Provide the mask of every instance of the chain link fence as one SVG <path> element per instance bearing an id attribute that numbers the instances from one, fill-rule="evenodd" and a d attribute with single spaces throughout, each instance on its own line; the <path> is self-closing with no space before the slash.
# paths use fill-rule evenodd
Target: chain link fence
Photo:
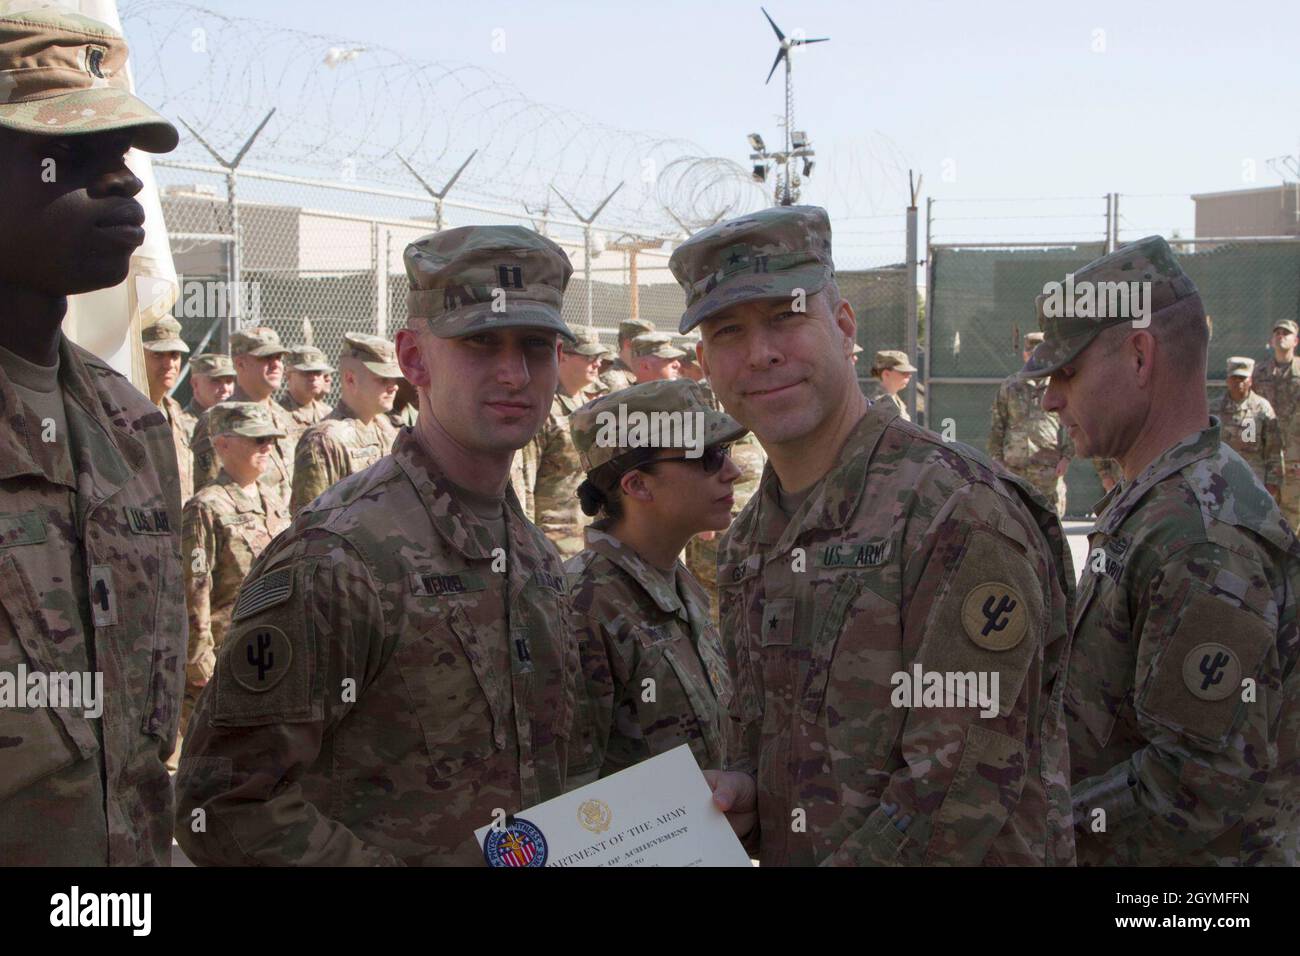
<path id="1" fill-rule="evenodd" d="M 1106 230 L 1113 238 L 1075 242 L 930 242 L 927 255 L 928 347 L 925 385 L 929 402 L 927 426 L 978 448 L 985 448 L 991 424 L 991 407 L 1001 381 L 1021 367 L 1022 336 L 1036 329 L 1034 299 L 1048 281 L 1058 281 L 1120 242 L 1131 241 L 1159 230 L 1133 228 L 1117 210 L 1127 208 L 1117 201 L 1110 209 Z M 1167 236 L 1188 275 L 1197 284 L 1212 325 L 1206 389 L 1213 404 L 1223 392 L 1226 359 L 1233 354 L 1268 360 L 1267 342 L 1274 323 L 1282 319 L 1300 320 L 1300 238 L 1268 237 L 1245 240 L 1191 239 L 1174 234 Z M 1085 517 L 1103 492 L 1090 461 L 1075 459 L 1066 475 L 1070 517 Z"/>

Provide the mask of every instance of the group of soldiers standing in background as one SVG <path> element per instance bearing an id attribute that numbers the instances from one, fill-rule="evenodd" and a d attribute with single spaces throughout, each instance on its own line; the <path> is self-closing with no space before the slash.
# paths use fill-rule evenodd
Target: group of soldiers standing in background
<path id="1" fill-rule="evenodd" d="M 1259 481 L 1278 503 L 1291 526 L 1300 528 L 1300 359 L 1295 354 L 1298 324 L 1290 319 L 1277 321 L 1271 335 L 1272 358 L 1262 363 L 1244 355 L 1226 359 L 1226 388 L 1213 409 L 1222 424 L 1223 441 L 1249 463 Z M 1014 373 L 1002 382 L 992 406 L 988 450 L 993 459 L 1031 483 L 1054 507 L 1059 517 L 1065 518 L 1067 501 L 1065 474 L 1074 456 L 1074 446 L 1057 414 L 1042 407 L 1047 379 L 1026 379 Z M 1091 461 L 1107 494 L 1115 487 L 1121 476 L 1115 461 L 1096 457 Z M 1044 338 L 1042 331 L 1025 334 L 1022 361 L 1026 362 Z"/>

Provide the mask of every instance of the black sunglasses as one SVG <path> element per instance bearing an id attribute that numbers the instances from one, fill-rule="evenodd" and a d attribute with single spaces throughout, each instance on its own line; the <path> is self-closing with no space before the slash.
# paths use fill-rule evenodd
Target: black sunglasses
<path id="1" fill-rule="evenodd" d="M 707 446 L 701 456 L 697 459 L 682 457 L 652 458 L 641 465 L 660 462 L 678 462 L 693 463 L 698 462 L 707 476 L 718 473 L 723 466 L 725 460 L 730 458 L 731 444 Z"/>

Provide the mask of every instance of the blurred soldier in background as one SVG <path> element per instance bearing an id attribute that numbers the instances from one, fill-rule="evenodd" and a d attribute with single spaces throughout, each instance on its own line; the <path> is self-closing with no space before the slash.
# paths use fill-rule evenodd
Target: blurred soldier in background
<path id="1" fill-rule="evenodd" d="M 1248 465 L 1221 442 L 1219 421 L 1210 418 L 1205 386 L 1209 330 L 1201 297 L 1163 237 L 1151 236 L 1120 248 L 1073 272 L 1074 289 L 1098 288 L 1100 283 L 1145 283 L 1147 307 L 1139 313 L 1047 317 L 1039 296 L 1040 325 L 1047 335 L 1020 374 L 1029 379 L 1051 376 L 1043 405 L 1060 416 L 1081 455 L 1113 457 L 1123 469 L 1123 481 L 1102 503 L 1079 586 L 1065 699 L 1078 860 L 1081 865 L 1296 865 L 1300 804 L 1300 673 L 1296 672 L 1300 545 Z"/>
<path id="2" fill-rule="evenodd" d="M 992 407 L 988 451 L 993 459 L 1030 482 L 1055 509 L 1058 517 L 1065 518 L 1067 491 L 1064 478 L 1074 453 L 1073 446 L 1057 415 L 1043 410 L 1042 399 L 1048 384 L 1046 379 L 1024 379 L 1014 372 L 1000 386 Z M 1025 334 L 1021 361 L 1027 363 L 1035 348 L 1044 340 L 1042 331 Z"/>
<path id="3" fill-rule="evenodd" d="M 686 742 L 702 768 L 721 767 L 722 741 L 717 700 L 726 683 L 726 666 L 716 628 L 710 618 L 707 595 L 677 557 L 685 544 L 696 532 L 724 530 L 731 522 L 732 485 L 741 473 L 727 455 L 727 445 L 745 433 L 745 428 L 707 403 L 700 387 L 685 381 L 643 383 L 585 406 L 573 414 L 569 426 L 586 475 L 580 489 L 584 513 L 600 518 L 585 530 L 585 549 L 565 564 L 570 578 L 573 628 L 577 631 L 587 692 L 580 697 L 578 735 L 570 750 L 570 788 L 619 771 Z M 701 456 L 686 457 L 687 449 L 667 444 L 673 436 L 665 430 L 652 445 L 598 444 L 602 412 L 618 417 L 624 407 L 625 414 L 699 416 Z"/>
<path id="4" fill-rule="evenodd" d="M 401 376 L 393 343 L 381 337 L 360 333 L 346 333 L 339 363 L 342 378 L 339 404 L 323 421 L 308 428 L 297 442 L 290 508 L 294 515 L 337 482 L 372 465 L 390 450 L 396 433 L 387 415 L 391 410 Z"/>
<path id="5" fill-rule="evenodd" d="M 618 356 L 613 360 L 609 369 L 601 373 L 601 380 L 609 391 L 615 391 L 628 387 L 637 381 L 632 366 L 631 342 L 636 336 L 656 330 L 654 324 L 644 319 L 627 319 L 619 323 L 617 339 Z"/>
<path id="6" fill-rule="evenodd" d="M 1122 480 L 1122 472 L 1117 462 L 1108 458 L 1092 458 L 1092 463 L 1104 491 L 1108 493 Z"/>
<path id="7" fill-rule="evenodd" d="M 252 564 L 271 539 L 289 524 L 288 503 L 279 496 L 277 484 L 257 480 L 268 467 L 275 438 L 284 437 L 263 404 L 231 402 L 218 404 L 211 411 L 210 432 L 220 467 L 217 477 L 197 491 L 184 507 L 182 560 L 189 624 L 186 687 L 176 748 L 169 767 L 176 770 L 185 731 L 200 692 L 213 674 L 216 652 L 230 626 L 230 618 L 238 591 Z"/>
<path id="8" fill-rule="evenodd" d="M 1270 403 L 1276 417 L 1281 438 L 1284 467 L 1280 503 L 1283 514 L 1293 529 L 1300 528 L 1300 359 L 1295 354 L 1297 339 L 1297 322 L 1290 320 L 1280 320 L 1274 324 L 1271 341 L 1273 353 L 1272 359 L 1257 367 L 1253 376 L 1253 390 Z"/>
<path id="9" fill-rule="evenodd" d="M 632 368 L 638 383 L 662 380 L 673 380 L 680 377 L 682 351 L 672 345 L 672 337 L 666 333 L 652 332 L 639 335 L 632 340 L 630 347 L 632 358 Z"/>
<path id="10" fill-rule="evenodd" d="M 583 480 L 583 471 L 569 427 L 569 416 L 589 399 L 584 391 L 598 383 L 600 359 L 606 350 L 591 331 L 582 330 L 573 343 L 562 342 L 560 355 L 558 383 L 548 418 L 532 442 L 536 464 L 533 497 L 535 523 L 556 546 L 563 558 L 571 557 L 583 549 L 582 530 L 591 520 L 583 514 L 576 490 Z M 523 469 L 528 466 L 516 453 Z"/>
<path id="11" fill-rule="evenodd" d="M 190 358 L 191 398 L 183 410 L 191 438 L 199 417 L 211 407 L 228 399 L 234 391 L 236 372 L 229 356 L 223 353 L 204 353 Z"/>
<path id="12" fill-rule="evenodd" d="M 693 335 L 678 335 L 671 337 L 671 345 L 682 353 L 679 363 L 679 377 L 689 380 L 698 384 L 704 382 L 706 376 L 697 359 L 697 351 L 698 337 Z M 716 400 L 710 399 L 710 405 Z"/>
<path id="13" fill-rule="evenodd" d="M 323 351 L 313 346 L 302 345 L 289 348 L 286 354 L 287 390 L 278 403 L 289 412 L 295 423 L 295 429 L 289 436 L 295 443 L 307 428 L 321 421 L 331 413 L 331 408 L 323 399 L 328 394 L 334 369 L 327 361 Z"/>
<path id="14" fill-rule="evenodd" d="M 180 337 L 182 325 L 168 314 L 141 332 L 150 399 L 163 411 L 172 433 L 178 464 L 181 500 L 186 502 L 195 491 L 191 447 L 191 428 L 178 402 L 168 394 L 178 380 L 183 356 L 191 351 Z"/>
<path id="15" fill-rule="evenodd" d="M 879 380 L 879 387 L 882 397 L 895 407 L 904 421 L 910 421 L 906 404 L 898 395 L 909 384 L 916 369 L 910 362 L 904 352 L 896 350 L 883 350 L 877 352 L 871 370 L 871 375 Z"/>
<path id="16" fill-rule="evenodd" d="M 1252 391 L 1252 377 L 1255 366 L 1254 359 L 1238 356 L 1227 359 L 1227 387 L 1215 410 L 1221 422 L 1223 441 L 1249 463 L 1256 476 L 1274 498 L 1279 501 L 1283 469 L 1281 439 L 1276 416 L 1268 401 Z"/>
<path id="17" fill-rule="evenodd" d="M 236 386 L 229 399 L 235 401 L 252 401 L 266 405 L 273 421 L 285 436 L 277 439 L 265 479 L 279 485 L 279 493 L 287 500 L 291 495 L 294 458 L 294 441 L 291 437 L 296 427 L 291 415 L 274 400 L 273 395 L 282 384 L 286 349 L 281 344 L 278 333 L 268 327 L 255 327 L 233 333 L 230 338 L 232 361 L 236 371 Z M 215 478 L 219 467 L 208 437 L 207 416 L 203 415 L 197 421 L 192 442 L 195 484 L 200 487 Z"/>

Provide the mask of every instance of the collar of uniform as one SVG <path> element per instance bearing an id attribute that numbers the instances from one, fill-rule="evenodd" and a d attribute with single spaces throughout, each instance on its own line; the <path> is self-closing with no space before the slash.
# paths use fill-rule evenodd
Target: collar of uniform
<path id="1" fill-rule="evenodd" d="M 777 495 L 778 479 L 770 463 L 765 466 L 757 495 L 759 500 L 755 527 L 757 543 L 776 546 L 771 554 L 784 555 L 805 530 L 814 528 L 839 527 L 854 513 L 864 488 L 871 456 L 886 427 L 899 415 L 898 409 L 890 403 L 876 403 L 870 405 L 849 434 L 832 466 L 788 521 L 779 505 Z"/>
<path id="2" fill-rule="evenodd" d="M 456 499 L 452 485 L 435 462 L 419 444 L 413 431 L 404 429 L 397 437 L 391 452 L 393 458 L 412 483 L 423 502 L 432 523 L 445 540 L 466 558 L 472 560 L 489 560 L 496 543 L 489 531 L 468 508 L 463 507 Z M 507 500 L 512 499 L 507 485 Z M 510 510 L 516 510 L 513 501 Z"/>
<path id="3" fill-rule="evenodd" d="M 162 401 L 161 408 L 169 421 L 174 424 L 179 421 L 182 410 L 178 401 L 170 395 L 164 395 Z"/>
<path id="4" fill-rule="evenodd" d="M 327 417 L 337 420 L 353 419 L 354 420 L 358 418 L 357 413 L 341 398 Z M 379 416 L 375 416 L 377 421 Z"/>
<path id="5" fill-rule="evenodd" d="M 1112 490 L 1113 498 L 1103 499 L 1104 509 L 1099 514 L 1095 530 L 1108 534 L 1112 533 L 1120 527 L 1127 516 L 1154 485 L 1191 464 L 1216 454 L 1221 442 L 1220 420 L 1212 415 L 1207 427 L 1178 441 L 1155 459 L 1133 481 L 1118 485 Z"/>
<path id="6" fill-rule="evenodd" d="M 221 468 L 215 482 L 222 487 L 238 513 L 263 513 L 261 495 L 260 490 L 250 494 L 233 479 L 225 469 Z"/>
<path id="7" fill-rule="evenodd" d="M 654 602 L 660 610 L 678 615 L 682 620 L 689 620 L 688 611 L 683 605 L 675 588 L 669 586 L 662 571 L 650 566 L 635 550 L 608 533 L 588 525 L 584 530 L 584 539 L 586 547 L 605 558 L 626 573 Z"/>
<path id="8" fill-rule="evenodd" d="M 250 402 L 264 405 L 272 408 L 277 411 L 283 411 L 282 407 L 275 401 L 273 395 L 259 401 L 254 399 L 245 392 L 237 381 L 231 396 L 225 401 L 236 402 Z"/>

